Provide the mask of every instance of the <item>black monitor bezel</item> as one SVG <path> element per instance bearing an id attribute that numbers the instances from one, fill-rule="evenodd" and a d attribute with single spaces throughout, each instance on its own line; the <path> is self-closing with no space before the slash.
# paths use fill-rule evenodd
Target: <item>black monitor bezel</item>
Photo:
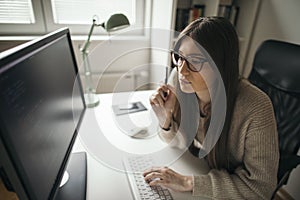
<path id="1" fill-rule="evenodd" d="M 80 81 L 78 66 L 76 60 L 75 54 L 73 49 L 71 37 L 70 32 L 68 28 L 63 28 L 58 30 L 36 39 L 6 51 L 0 54 L 0 74 L 4 70 L 3 66 L 7 66 L 9 63 L 13 63 L 17 59 L 27 55 L 51 42 L 56 40 L 64 36 L 67 37 L 71 55 L 74 64 L 74 68 L 80 91 L 84 107 L 74 131 L 72 138 L 69 144 L 68 148 L 61 165 L 54 184 L 48 197 L 48 199 L 53 199 L 57 192 L 62 178 L 72 151 L 72 147 L 73 147 L 78 134 L 79 129 L 85 112 L 87 107 L 85 103 L 81 80 Z M 10 180 L 12 186 L 16 193 L 22 197 L 26 197 L 29 199 L 33 199 L 35 198 L 32 193 L 28 191 L 28 187 L 24 181 L 22 172 L 20 172 L 16 166 L 20 164 L 13 158 L 15 153 L 9 146 L 9 142 L 3 138 L 3 134 L 0 134 L 1 142 L 6 151 L 1 153 L 7 153 L 7 158 L 3 158 L 5 163 L 5 159 L 9 159 L 11 163 L 7 165 L 8 166 L 0 166 L 4 170 L 14 170 L 18 177 L 17 177 L 19 182 L 15 184 L 14 181 Z M 2 122 L 0 122 L 0 132 L 5 131 Z M 7 167 L 11 166 L 12 163 L 13 169 L 7 169 Z M 29 189 L 30 190 L 34 189 L 34 186 Z M 22 185 L 22 188 L 19 188 L 20 184 Z"/>

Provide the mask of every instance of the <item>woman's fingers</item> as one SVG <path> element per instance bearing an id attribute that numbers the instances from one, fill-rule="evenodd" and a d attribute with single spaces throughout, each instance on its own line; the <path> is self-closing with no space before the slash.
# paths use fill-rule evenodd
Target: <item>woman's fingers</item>
<path id="1" fill-rule="evenodd" d="M 160 176 L 166 174 L 168 170 L 171 171 L 173 171 L 167 167 L 153 167 L 144 171 L 143 176 L 146 177 L 148 176 L 148 178 L 151 173 L 151 176 L 156 176 L 160 175 Z M 157 177 L 159 178 L 161 177 Z"/>
<path id="2" fill-rule="evenodd" d="M 157 100 L 160 106 L 164 106 L 164 101 L 161 96 L 157 96 Z"/>
<path id="3" fill-rule="evenodd" d="M 176 191 L 192 191 L 193 187 L 193 177 L 191 176 L 185 176 L 178 173 L 167 167 L 153 167 L 153 168 L 145 170 L 143 174 L 145 180 L 150 186 L 154 186 L 158 185 L 163 186 Z"/>
<path id="4" fill-rule="evenodd" d="M 172 98 L 176 96 L 172 94 L 174 93 L 173 92 L 169 90 L 169 86 L 165 85 L 163 85 L 157 89 L 155 93 L 151 95 L 149 100 L 153 110 L 158 118 L 159 124 L 162 127 L 170 126 L 169 125 L 171 122 L 172 111 L 174 107 L 176 98 Z M 164 93 L 167 92 L 167 96 L 164 96 Z"/>
<path id="5" fill-rule="evenodd" d="M 144 180 L 151 186 L 160 185 L 164 185 L 167 180 L 168 180 L 165 173 L 165 167 L 163 168 L 159 167 L 161 168 L 154 167 L 154 168 L 149 169 L 144 172 L 143 174 L 144 176 Z"/>
<path id="6" fill-rule="evenodd" d="M 164 100 L 162 96 L 161 95 L 161 90 L 159 90 L 153 94 L 150 99 L 150 103 L 153 104 L 163 106 L 164 104 Z"/>
<path id="7" fill-rule="evenodd" d="M 164 186 L 165 182 L 164 180 L 156 179 L 158 180 L 154 180 L 147 184 L 149 184 L 149 186 Z"/>
<path id="8" fill-rule="evenodd" d="M 175 91 L 173 86 L 169 85 L 161 85 L 151 97 L 150 100 L 151 105 L 155 104 L 156 105 L 164 106 L 165 102 L 168 101 L 174 97 L 174 91 Z"/>
<path id="9" fill-rule="evenodd" d="M 173 86 L 168 84 L 166 87 L 167 87 L 169 97 L 172 97 L 170 96 L 174 97 L 175 95 L 175 88 Z"/>
<path id="10" fill-rule="evenodd" d="M 160 94 L 162 98 L 162 99 L 166 100 L 169 93 L 169 89 L 168 89 L 167 85 L 162 85 L 160 88 Z"/>
<path id="11" fill-rule="evenodd" d="M 161 171 L 161 167 L 151 167 L 153 168 L 146 169 L 143 174 L 144 177 L 148 175 L 149 173 L 156 172 L 160 172 Z"/>
<path id="12" fill-rule="evenodd" d="M 163 179 L 163 175 L 161 173 L 157 172 L 152 172 L 148 174 L 144 177 L 145 181 L 149 183 L 155 180 L 161 180 Z"/>

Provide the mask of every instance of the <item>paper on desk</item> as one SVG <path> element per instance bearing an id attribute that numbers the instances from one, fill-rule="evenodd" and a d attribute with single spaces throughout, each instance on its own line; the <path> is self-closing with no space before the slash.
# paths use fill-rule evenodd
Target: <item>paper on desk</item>
<path id="1" fill-rule="evenodd" d="M 114 112 L 117 116 L 120 115 L 128 114 L 138 112 L 147 110 L 147 108 L 141 103 L 143 102 L 132 102 L 132 103 L 116 105 L 112 105 L 112 108 Z"/>

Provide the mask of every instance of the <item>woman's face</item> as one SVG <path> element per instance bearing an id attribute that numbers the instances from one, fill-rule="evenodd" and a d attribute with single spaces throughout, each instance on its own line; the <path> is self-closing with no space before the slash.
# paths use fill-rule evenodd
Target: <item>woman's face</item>
<path id="1" fill-rule="evenodd" d="M 206 80 L 210 78 L 210 72 L 209 74 L 210 69 L 209 64 L 208 62 L 205 62 L 200 72 L 196 72 L 192 71 L 188 68 L 188 63 L 184 59 L 180 66 L 178 66 L 178 77 L 180 85 L 181 90 L 186 93 L 191 93 L 203 91 L 208 89 L 207 85 L 203 77 L 204 75 Z M 193 57 L 197 59 L 202 58 L 206 59 L 205 58 L 193 40 L 189 38 L 185 38 L 187 39 L 183 39 L 179 48 L 178 53 L 187 58 L 189 58 L 193 59 Z M 190 66 L 192 64 L 190 63 L 189 63 Z"/>

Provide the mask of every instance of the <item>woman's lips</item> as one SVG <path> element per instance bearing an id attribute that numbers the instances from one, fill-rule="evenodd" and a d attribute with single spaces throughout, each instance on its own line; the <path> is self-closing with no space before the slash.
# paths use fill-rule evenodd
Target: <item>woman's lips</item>
<path id="1" fill-rule="evenodd" d="M 185 79 L 180 79 L 180 83 L 181 82 L 185 84 L 191 84 L 191 82 Z"/>

